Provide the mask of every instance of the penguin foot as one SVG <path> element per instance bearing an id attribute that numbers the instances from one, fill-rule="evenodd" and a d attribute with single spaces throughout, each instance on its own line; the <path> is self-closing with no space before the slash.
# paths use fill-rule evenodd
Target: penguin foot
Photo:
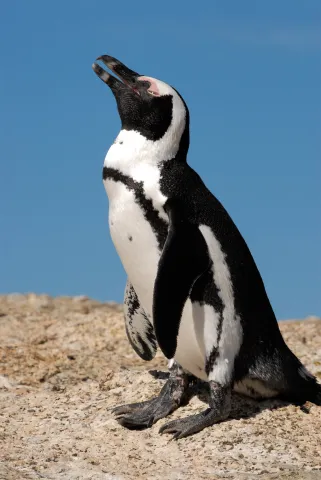
<path id="1" fill-rule="evenodd" d="M 180 439 L 199 432 L 205 428 L 224 420 L 229 416 L 227 415 L 219 415 L 218 412 L 211 408 L 210 408 L 199 414 L 193 415 L 182 419 L 174 420 L 164 425 L 160 428 L 159 433 L 173 433 L 173 439 Z"/>
<path id="2" fill-rule="evenodd" d="M 199 432 L 205 428 L 224 420 L 229 416 L 231 405 L 231 388 L 223 387 L 214 382 L 209 381 L 211 395 L 210 404 L 210 408 L 198 414 L 181 419 L 174 420 L 164 425 L 160 428 L 159 433 L 173 433 L 173 439 L 180 439 Z"/>
<path id="3" fill-rule="evenodd" d="M 119 406 L 112 410 L 116 417 L 116 420 L 123 426 L 129 429 L 142 429 L 150 427 L 160 419 L 165 417 L 178 408 L 181 404 L 188 384 L 187 377 L 184 373 L 179 375 L 170 376 L 168 380 L 163 387 L 159 396 L 147 401 L 131 404 Z"/>

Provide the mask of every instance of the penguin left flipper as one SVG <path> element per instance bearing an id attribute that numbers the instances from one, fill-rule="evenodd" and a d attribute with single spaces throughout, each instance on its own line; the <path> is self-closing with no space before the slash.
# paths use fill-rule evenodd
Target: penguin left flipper
<path id="1" fill-rule="evenodd" d="M 157 341 L 165 356 L 169 359 L 173 358 L 176 350 L 179 327 L 184 306 L 195 280 L 210 266 L 210 258 L 206 242 L 198 227 L 186 218 L 182 204 L 175 200 L 168 200 L 165 204 L 164 209 L 169 218 L 169 226 L 167 238 L 159 261 L 157 275 L 155 281 L 153 297 L 153 320 Z"/>
<path id="2" fill-rule="evenodd" d="M 152 324 L 140 303 L 139 299 L 134 288 L 129 279 L 128 278 L 126 285 L 124 303 L 124 312 L 126 333 L 130 343 L 136 353 L 144 360 L 149 361 L 153 359 L 157 350 L 157 342 Z"/>

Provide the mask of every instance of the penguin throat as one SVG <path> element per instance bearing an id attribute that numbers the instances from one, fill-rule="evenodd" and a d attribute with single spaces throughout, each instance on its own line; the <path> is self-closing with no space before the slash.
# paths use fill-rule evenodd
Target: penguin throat
<path id="1" fill-rule="evenodd" d="M 175 158 L 179 152 L 180 136 L 178 138 L 174 135 L 169 138 L 166 137 L 166 134 L 160 139 L 156 141 L 149 140 L 139 132 L 134 130 L 128 130 L 122 129 L 118 135 L 114 143 L 110 148 L 105 159 L 105 165 L 109 167 L 116 168 L 127 173 L 133 167 L 140 165 L 160 165 Z"/>

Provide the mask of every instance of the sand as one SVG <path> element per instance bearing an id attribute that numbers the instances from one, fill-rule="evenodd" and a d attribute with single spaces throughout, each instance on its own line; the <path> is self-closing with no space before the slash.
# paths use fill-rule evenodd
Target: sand
<path id="1" fill-rule="evenodd" d="M 46 295 L 15 295 L 0 296 L 0 479 L 10 480 L 31 479 L 99 480 L 118 479 L 166 479 L 170 480 L 235 478 L 240 479 L 321 479 L 321 408 L 307 403 L 308 413 L 295 406 L 276 400 L 257 402 L 234 394 L 231 419 L 185 439 L 173 442 L 170 435 L 159 435 L 158 430 L 168 419 L 161 420 L 150 429 L 139 431 L 127 431 L 116 422 L 110 411 L 114 405 L 148 399 L 157 394 L 165 381 L 166 362 L 160 354 L 151 362 L 145 362 L 137 356 L 128 343 L 124 329 L 121 305 L 109 303 L 100 303 L 84 297 L 64 297 L 52 298 Z M 288 344 L 310 370 L 321 380 L 321 319 L 311 317 L 305 320 L 281 322 L 281 330 Z M 170 418 L 179 418 L 206 409 L 206 391 L 199 389 L 189 403 L 172 414 Z"/>

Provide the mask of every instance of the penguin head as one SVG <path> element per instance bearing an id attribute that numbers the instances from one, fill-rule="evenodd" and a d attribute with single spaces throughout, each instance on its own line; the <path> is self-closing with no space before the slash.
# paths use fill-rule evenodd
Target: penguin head
<path id="1" fill-rule="evenodd" d="M 92 66 L 94 71 L 102 81 L 109 86 L 116 100 L 123 130 L 131 130 L 137 132 L 148 140 L 155 142 L 164 141 L 172 143 L 172 155 L 185 158 L 189 145 L 189 113 L 185 102 L 181 96 L 174 88 L 160 80 L 136 73 L 111 56 L 104 55 L 96 59 L 105 64 L 118 78 L 108 73 L 95 62 Z"/>

